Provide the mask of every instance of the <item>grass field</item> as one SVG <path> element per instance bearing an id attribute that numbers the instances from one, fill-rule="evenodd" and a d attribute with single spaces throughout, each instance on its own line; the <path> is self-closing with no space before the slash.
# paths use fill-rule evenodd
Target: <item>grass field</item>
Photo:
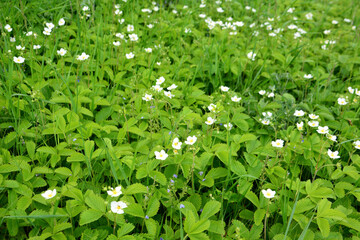
<path id="1" fill-rule="evenodd" d="M 81 239 L 134 240 L 151 239 L 174 240 L 180 239 L 201 240 L 254 240 L 258 239 L 291 240 L 335 239 L 360 240 L 360 19 L 360 3 L 356 0 L 302 0 L 266 1 L 224 0 L 220 1 L 162 0 L 156 2 L 133 0 L 77 0 L 47 1 L 5 0 L 0 2 L 0 47 L 0 239 Z"/>

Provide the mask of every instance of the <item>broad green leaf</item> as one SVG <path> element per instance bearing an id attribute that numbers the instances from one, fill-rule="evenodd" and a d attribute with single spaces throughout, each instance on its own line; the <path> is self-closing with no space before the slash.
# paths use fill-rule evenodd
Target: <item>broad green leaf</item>
<path id="1" fill-rule="evenodd" d="M 317 223 L 319 228 L 321 232 L 323 237 L 325 237 L 325 238 L 329 236 L 330 230 L 330 225 L 327 219 L 321 218 L 316 218 Z"/>
<path id="2" fill-rule="evenodd" d="M 220 211 L 221 205 L 221 203 L 213 200 L 210 201 L 206 203 L 200 216 L 201 219 L 207 219 L 214 215 L 219 211 Z"/>
<path id="3" fill-rule="evenodd" d="M 266 211 L 263 209 L 257 209 L 254 214 L 254 220 L 256 225 L 260 225 L 262 221 L 264 218 Z"/>
<path id="4" fill-rule="evenodd" d="M 124 190 L 124 194 L 130 195 L 131 194 L 143 193 L 147 193 L 148 192 L 147 187 L 143 185 L 140 183 L 136 183 L 131 185 L 125 189 Z"/>
<path id="5" fill-rule="evenodd" d="M 99 211 L 103 213 L 105 213 L 106 209 L 106 206 L 103 198 L 95 194 L 92 190 L 88 190 L 85 194 L 85 203 L 91 208 Z"/>
<path id="6" fill-rule="evenodd" d="M 87 210 L 86 210 L 80 214 L 80 220 L 79 222 L 80 226 L 93 222 L 97 220 L 104 215 L 103 214 L 101 211 L 100 211 L 93 209 L 89 209 Z"/>

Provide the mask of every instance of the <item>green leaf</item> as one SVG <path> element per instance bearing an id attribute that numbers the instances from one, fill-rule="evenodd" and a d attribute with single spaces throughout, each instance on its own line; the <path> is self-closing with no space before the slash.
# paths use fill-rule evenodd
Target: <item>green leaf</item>
<path id="1" fill-rule="evenodd" d="M 221 207 L 221 203 L 213 200 L 210 201 L 205 204 L 205 205 L 201 214 L 200 219 L 207 219 L 214 215 L 219 211 Z"/>
<path id="2" fill-rule="evenodd" d="M 148 217 L 152 217 L 156 215 L 159 209 L 160 205 L 160 203 L 158 199 L 154 197 L 152 197 L 149 201 L 147 208 L 147 210 L 146 214 Z"/>
<path id="3" fill-rule="evenodd" d="M 133 204 L 129 204 L 127 208 L 124 209 L 125 213 L 136 217 L 144 218 L 145 216 L 142 206 L 136 203 L 131 203 Z"/>
<path id="4" fill-rule="evenodd" d="M 153 219 L 150 218 L 150 219 L 145 220 L 145 224 L 148 232 L 151 236 L 155 236 L 158 228 L 159 226 L 158 222 Z"/>
<path id="5" fill-rule="evenodd" d="M 200 219 L 199 221 L 192 225 L 191 226 L 190 230 L 189 230 L 188 234 L 197 234 L 202 232 L 208 229 L 210 225 L 210 220 L 206 219 Z"/>
<path id="6" fill-rule="evenodd" d="M 327 219 L 321 218 L 316 218 L 318 226 L 321 232 L 323 237 L 325 237 L 325 238 L 329 236 L 330 230 L 330 225 Z"/>
<path id="7" fill-rule="evenodd" d="M 35 158 L 34 157 L 36 145 L 33 141 L 26 141 L 26 145 L 27 151 L 31 159 Z"/>
<path id="8" fill-rule="evenodd" d="M 93 209 L 90 209 L 86 210 L 80 214 L 80 223 L 79 221 L 80 226 L 93 222 L 97 220 L 103 216 L 103 213 L 100 211 Z"/>
<path id="9" fill-rule="evenodd" d="M 209 240 L 209 237 L 204 233 L 199 233 L 197 234 L 189 234 L 189 236 L 190 240 Z"/>
<path id="10" fill-rule="evenodd" d="M 1 165 L 0 168 L 0 173 L 6 173 L 18 171 L 20 170 L 19 167 L 18 167 L 14 165 L 8 164 L 3 164 L 5 165 Z"/>
<path id="11" fill-rule="evenodd" d="M 131 194 L 143 193 L 147 193 L 148 192 L 147 187 L 143 185 L 140 183 L 136 183 L 134 184 L 133 184 L 128 187 L 124 190 L 124 194 L 130 195 Z"/>
<path id="12" fill-rule="evenodd" d="M 218 221 L 210 220 L 210 228 L 209 226 L 208 231 L 214 233 L 222 235 L 226 234 L 225 233 L 225 224 L 224 222 L 220 220 Z"/>
<path id="13" fill-rule="evenodd" d="M 126 224 L 123 224 L 119 230 L 117 232 L 117 236 L 120 237 L 121 237 L 131 232 L 135 227 L 133 224 L 129 223 L 124 223 Z"/>
<path id="14" fill-rule="evenodd" d="M 257 209 L 254 214 L 254 221 L 256 225 L 260 225 L 262 222 L 262 221 L 264 218 L 266 211 L 263 209 Z"/>
<path id="15" fill-rule="evenodd" d="M 85 203 L 91 208 L 99 211 L 103 213 L 105 213 L 106 209 L 106 205 L 105 204 L 104 199 L 97 195 L 91 190 L 88 190 L 85 194 Z"/>

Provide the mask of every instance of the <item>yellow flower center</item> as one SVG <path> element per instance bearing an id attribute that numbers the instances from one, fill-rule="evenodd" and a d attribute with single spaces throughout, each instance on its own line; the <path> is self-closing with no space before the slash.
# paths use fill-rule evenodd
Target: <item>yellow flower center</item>
<path id="1" fill-rule="evenodd" d="M 48 197 L 51 198 L 53 196 L 51 192 L 49 195 L 48 193 Z"/>
<path id="2" fill-rule="evenodd" d="M 119 211 L 121 208 L 121 206 L 118 205 L 117 208 Z"/>
<path id="3" fill-rule="evenodd" d="M 270 194 L 272 193 L 268 192 L 265 194 L 270 197 L 272 195 Z"/>

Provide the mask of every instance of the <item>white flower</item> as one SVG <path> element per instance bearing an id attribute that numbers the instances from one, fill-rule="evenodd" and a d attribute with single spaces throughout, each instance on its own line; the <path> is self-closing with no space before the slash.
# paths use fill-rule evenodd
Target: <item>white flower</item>
<path id="1" fill-rule="evenodd" d="M 51 33 L 51 29 L 47 28 L 44 28 L 43 34 L 46 35 L 50 35 Z"/>
<path id="2" fill-rule="evenodd" d="M 150 29 L 151 29 L 155 26 L 153 24 L 149 24 L 146 26 Z"/>
<path id="3" fill-rule="evenodd" d="M 296 9 L 294 8 L 290 8 L 286 11 L 289 13 L 294 13 L 292 12 Z"/>
<path id="4" fill-rule="evenodd" d="M 313 19 L 313 14 L 312 13 L 308 13 L 305 15 L 306 19 L 311 20 Z"/>
<path id="5" fill-rule="evenodd" d="M 330 158 L 333 159 L 337 159 L 341 157 L 337 155 L 339 154 L 338 151 L 333 152 L 329 149 L 328 148 L 328 152 L 327 152 Z"/>
<path id="6" fill-rule="evenodd" d="M 135 34 L 129 34 L 129 37 L 130 41 L 138 41 L 138 37 L 137 34 L 133 33 Z"/>
<path id="7" fill-rule="evenodd" d="M 12 30 L 11 26 L 8 24 L 7 25 L 6 24 L 4 28 L 9 32 L 13 31 Z"/>
<path id="8" fill-rule="evenodd" d="M 272 117 L 272 113 L 270 112 L 262 112 L 262 115 L 267 118 L 271 118 Z"/>
<path id="9" fill-rule="evenodd" d="M 216 120 L 210 117 L 209 116 L 205 122 L 207 125 L 212 125 L 215 121 Z"/>
<path id="10" fill-rule="evenodd" d="M 317 121 L 309 121 L 308 124 L 310 127 L 318 127 L 319 126 L 319 122 Z"/>
<path id="11" fill-rule="evenodd" d="M 221 13 L 225 11 L 220 7 L 218 9 L 217 7 L 217 12 Z"/>
<path id="12" fill-rule="evenodd" d="M 65 23 L 65 21 L 62 17 L 58 22 L 59 27 L 60 26 L 63 26 Z"/>
<path id="13" fill-rule="evenodd" d="M 184 32 L 187 33 L 191 33 L 191 29 L 187 28 L 185 28 Z"/>
<path id="14" fill-rule="evenodd" d="M 177 87 L 177 85 L 173 84 L 166 89 L 171 90 L 178 88 Z"/>
<path id="15" fill-rule="evenodd" d="M 345 98 L 338 98 L 337 100 L 339 105 L 346 105 L 348 102 L 347 103 Z"/>
<path id="16" fill-rule="evenodd" d="M 255 61 L 256 53 L 253 53 L 252 51 L 248 53 L 247 56 L 250 60 Z"/>
<path id="17" fill-rule="evenodd" d="M 159 12 L 159 7 L 158 6 L 154 6 L 153 9 L 153 10 L 157 12 L 158 10 Z"/>
<path id="18" fill-rule="evenodd" d="M 241 99 L 241 97 L 233 96 L 235 97 L 231 97 L 231 100 L 234 102 L 239 102 Z"/>
<path id="19" fill-rule="evenodd" d="M 15 63 L 23 63 L 25 59 L 26 58 L 24 58 L 20 56 L 21 57 L 15 57 L 14 55 L 13 60 Z"/>
<path id="20" fill-rule="evenodd" d="M 272 145 L 273 147 L 282 148 L 284 145 L 284 141 L 280 139 L 275 140 L 277 141 L 272 141 Z"/>
<path id="21" fill-rule="evenodd" d="M 303 127 L 304 123 L 302 122 L 298 123 L 296 123 L 297 127 L 298 130 L 301 131 L 303 130 Z"/>
<path id="22" fill-rule="evenodd" d="M 159 85 L 154 85 L 153 87 L 152 85 L 152 89 L 158 92 L 162 91 L 163 88 Z"/>
<path id="23" fill-rule="evenodd" d="M 161 152 L 155 151 L 154 153 L 156 157 L 156 159 L 161 160 L 167 160 L 165 159 L 169 156 L 168 155 L 164 150 L 159 151 Z"/>
<path id="24" fill-rule="evenodd" d="M 324 34 L 326 35 L 330 34 L 331 30 L 324 30 Z"/>
<path id="25" fill-rule="evenodd" d="M 353 143 L 355 148 L 358 149 L 360 149 L 360 140 L 358 140 Z"/>
<path id="26" fill-rule="evenodd" d="M 89 7 L 85 5 L 82 9 L 84 11 L 88 11 L 89 9 Z"/>
<path id="27" fill-rule="evenodd" d="M 266 190 L 262 190 L 262 192 L 264 196 L 264 197 L 269 199 L 274 197 L 276 193 L 277 192 L 270 190 L 272 189 L 268 189 Z"/>
<path id="28" fill-rule="evenodd" d="M 121 10 L 117 9 L 115 11 L 115 15 L 121 15 L 123 12 Z"/>
<path id="29" fill-rule="evenodd" d="M 314 114 L 309 114 L 309 118 L 314 120 L 319 118 L 319 116 Z"/>
<path id="30" fill-rule="evenodd" d="M 193 145 L 197 140 L 197 137 L 195 136 L 190 137 L 192 136 L 188 136 L 186 142 L 185 140 L 185 144 L 189 145 Z"/>
<path id="31" fill-rule="evenodd" d="M 199 17 L 201 18 L 205 18 L 207 16 L 204 14 L 200 14 Z"/>
<path id="32" fill-rule="evenodd" d="M 172 10 L 173 15 L 174 14 L 177 14 L 178 13 L 177 10 L 173 9 L 175 10 Z"/>
<path id="33" fill-rule="evenodd" d="M 355 94 L 358 96 L 360 96 L 360 89 L 359 91 L 356 87 L 355 92 Z"/>
<path id="34" fill-rule="evenodd" d="M 288 26 L 288 29 L 292 30 L 293 29 L 297 29 L 298 27 L 296 25 L 292 24 Z"/>
<path id="35" fill-rule="evenodd" d="M 156 63 L 159 67 L 161 64 L 161 62 L 156 62 Z"/>
<path id="36" fill-rule="evenodd" d="M 49 199 L 53 198 L 56 194 L 56 192 L 57 194 L 56 189 L 52 190 L 48 190 L 41 194 L 45 199 Z"/>
<path id="37" fill-rule="evenodd" d="M 26 36 L 30 36 L 34 33 L 31 31 L 30 31 L 26 33 Z"/>
<path id="38" fill-rule="evenodd" d="M 260 119 L 262 124 L 267 125 L 271 124 L 270 123 L 270 120 L 268 119 Z"/>
<path id="39" fill-rule="evenodd" d="M 175 138 L 172 143 L 172 147 L 175 149 L 176 149 L 180 150 L 181 148 L 182 142 L 180 142 L 178 138 Z"/>
<path id="40" fill-rule="evenodd" d="M 344 22 L 350 23 L 351 21 L 351 20 L 346 18 L 345 17 Z"/>
<path id="41" fill-rule="evenodd" d="M 245 9 L 247 10 L 251 10 L 251 7 L 250 6 L 246 6 Z"/>
<path id="42" fill-rule="evenodd" d="M 268 98 L 270 98 L 275 96 L 273 92 L 272 92 L 268 94 Z"/>
<path id="43" fill-rule="evenodd" d="M 327 134 L 326 137 L 332 141 L 336 142 L 337 140 L 337 136 L 329 134 Z"/>
<path id="44" fill-rule="evenodd" d="M 201 4 L 200 3 L 199 8 L 203 8 L 207 6 L 205 4 Z"/>
<path id="45" fill-rule="evenodd" d="M 220 87 L 221 91 L 226 92 L 230 91 L 229 90 L 229 87 L 223 86 Z"/>
<path id="46" fill-rule="evenodd" d="M 318 133 L 321 134 L 328 134 L 329 132 L 329 128 L 326 126 L 323 127 L 319 126 L 317 130 Z"/>
<path id="47" fill-rule="evenodd" d="M 228 130 L 230 131 L 232 129 L 233 125 L 230 123 L 226 124 L 224 124 L 224 127 Z"/>
<path id="48" fill-rule="evenodd" d="M 16 49 L 19 50 L 25 50 L 25 47 L 23 47 L 20 45 L 16 46 Z"/>
<path id="49" fill-rule="evenodd" d="M 14 37 L 10 37 L 10 42 L 15 42 L 16 40 L 16 38 Z"/>
<path id="50" fill-rule="evenodd" d="M 129 32 L 133 32 L 134 30 L 134 26 L 132 25 L 128 25 L 127 28 L 128 33 Z"/>
<path id="51" fill-rule="evenodd" d="M 127 54 L 126 53 L 126 58 L 129 59 L 135 58 L 134 57 L 135 55 L 131 52 Z"/>
<path id="52" fill-rule="evenodd" d="M 33 45 L 33 49 L 36 49 L 34 50 L 39 49 L 41 48 L 41 45 Z"/>
<path id="53" fill-rule="evenodd" d="M 150 53 L 152 52 L 152 49 L 150 48 L 145 48 L 145 52 Z"/>
<path id="54" fill-rule="evenodd" d="M 259 93 L 261 95 L 265 95 L 266 93 L 266 91 L 264 90 L 260 90 Z"/>
<path id="55" fill-rule="evenodd" d="M 123 39 L 124 39 L 124 35 L 121 33 L 116 33 L 115 36 L 120 38 Z"/>
<path id="56" fill-rule="evenodd" d="M 334 20 L 332 20 L 332 24 L 336 25 L 337 23 L 338 25 L 338 21 Z"/>
<path id="57" fill-rule="evenodd" d="M 302 110 L 295 110 L 294 116 L 304 116 L 305 112 Z"/>
<path id="58" fill-rule="evenodd" d="M 310 74 L 306 74 L 305 73 L 304 78 L 309 79 L 310 79 L 314 77 Z"/>
<path id="59" fill-rule="evenodd" d="M 169 91 L 164 91 L 165 96 L 169 97 L 170 98 L 174 97 L 176 95 L 171 94 L 171 92 Z"/>
<path id="60" fill-rule="evenodd" d="M 324 50 L 327 50 L 327 45 L 323 45 L 320 47 Z"/>
<path id="61" fill-rule="evenodd" d="M 113 44 L 115 46 L 120 46 L 121 42 L 120 44 L 120 41 L 114 41 Z"/>
<path id="62" fill-rule="evenodd" d="M 108 195 L 110 195 L 112 197 L 116 197 L 122 194 L 121 187 L 122 186 L 119 186 L 114 189 L 112 187 L 111 190 L 107 191 Z"/>
<path id="63" fill-rule="evenodd" d="M 121 25 L 122 24 L 125 22 L 125 19 L 118 19 L 118 21 Z"/>
<path id="64" fill-rule="evenodd" d="M 124 213 L 124 210 L 122 209 L 127 208 L 127 204 L 126 203 L 121 201 L 117 202 L 116 201 L 112 201 L 111 204 L 111 210 L 113 213 L 122 214 Z"/>
<path id="65" fill-rule="evenodd" d="M 77 57 L 77 60 L 83 61 L 89 58 L 89 54 L 88 56 L 84 51 L 82 54 Z"/>
<path id="66" fill-rule="evenodd" d="M 156 84 L 159 85 L 160 85 L 165 82 L 165 78 L 162 76 L 157 79 L 156 80 Z"/>
<path id="67" fill-rule="evenodd" d="M 62 56 L 64 56 L 67 52 L 68 51 L 62 48 L 59 50 L 57 50 L 57 53 Z"/>
<path id="68" fill-rule="evenodd" d="M 51 30 L 56 26 L 54 24 L 50 22 L 51 23 L 45 23 L 46 27 L 50 29 Z"/>
<path id="69" fill-rule="evenodd" d="M 234 21 L 234 25 L 240 27 L 244 26 L 244 22 L 240 21 L 236 21 L 235 23 Z"/>
<path id="70" fill-rule="evenodd" d="M 215 112 L 216 106 L 216 105 L 211 103 L 208 107 L 209 111 L 214 112 Z"/>
<path id="71" fill-rule="evenodd" d="M 152 100 L 153 99 L 152 96 L 153 95 L 147 94 L 146 93 L 144 97 L 142 97 L 143 100 L 148 101 Z"/>
<path id="72" fill-rule="evenodd" d="M 353 94 L 355 90 L 351 87 L 348 87 L 348 91 L 352 94 Z"/>
<path id="73" fill-rule="evenodd" d="M 269 33 L 269 36 L 274 37 L 276 36 L 276 33 Z"/>
<path id="74" fill-rule="evenodd" d="M 256 26 L 256 23 L 253 23 L 248 26 L 251 28 L 252 28 Z"/>
<path id="75" fill-rule="evenodd" d="M 115 7 L 114 5 L 115 9 L 119 9 L 120 8 L 120 4 L 115 4 Z"/>

